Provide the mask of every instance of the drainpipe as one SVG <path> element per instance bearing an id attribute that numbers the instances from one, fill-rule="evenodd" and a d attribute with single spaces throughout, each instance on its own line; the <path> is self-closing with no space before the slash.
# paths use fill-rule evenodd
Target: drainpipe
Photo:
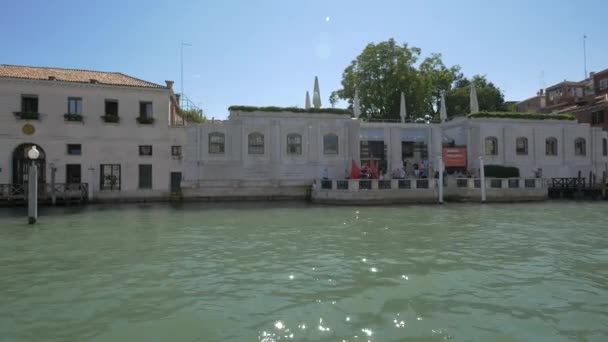
<path id="1" fill-rule="evenodd" d="M 484 161 L 482 156 L 479 156 L 480 174 L 480 182 L 481 198 L 481 202 L 485 204 L 486 198 L 485 174 L 484 165 Z"/>

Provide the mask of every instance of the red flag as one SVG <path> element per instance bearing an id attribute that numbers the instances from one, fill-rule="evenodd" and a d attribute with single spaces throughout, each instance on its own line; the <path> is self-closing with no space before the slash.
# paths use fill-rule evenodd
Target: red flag
<path id="1" fill-rule="evenodd" d="M 353 158 L 351 165 L 351 174 L 350 178 L 353 179 L 359 179 L 360 177 L 360 170 L 357 164 Z"/>

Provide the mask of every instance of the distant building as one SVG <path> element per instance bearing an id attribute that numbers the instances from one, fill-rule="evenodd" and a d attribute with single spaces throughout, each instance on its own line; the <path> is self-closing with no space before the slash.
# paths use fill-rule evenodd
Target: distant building
<path id="1" fill-rule="evenodd" d="M 181 159 L 185 136 L 182 119 L 177 114 L 177 99 L 172 89 L 173 81 L 167 81 L 163 86 L 119 73 L 68 69 L 4 65 L 0 65 L 0 197 L 20 195 L 27 180 L 27 172 L 30 162 L 26 157 L 28 151 L 34 144 L 41 153 L 37 162 L 40 170 L 39 177 L 43 192 L 49 191 L 51 182 L 60 187 L 71 187 L 84 190 L 90 200 L 119 200 L 168 198 L 172 187 L 178 187 L 181 180 Z"/>
<path id="2" fill-rule="evenodd" d="M 608 69 L 596 73 L 591 72 L 587 78 L 579 82 L 565 81 L 558 83 L 547 88 L 545 92 L 539 91 L 536 96 L 530 98 L 520 102 L 517 105 L 517 112 L 558 113 L 569 113 L 574 114 L 579 122 L 589 124 L 593 127 L 600 127 L 608 131 Z"/>
<path id="3" fill-rule="evenodd" d="M 519 112 L 535 112 L 533 113 L 541 112 L 545 109 L 546 105 L 546 98 L 543 90 L 541 88 L 536 96 L 527 99 L 516 103 L 516 110 Z"/>

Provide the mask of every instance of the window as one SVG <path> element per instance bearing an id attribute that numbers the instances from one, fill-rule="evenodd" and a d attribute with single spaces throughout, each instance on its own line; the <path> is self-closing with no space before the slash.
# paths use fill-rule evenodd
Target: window
<path id="1" fill-rule="evenodd" d="M 528 155 L 528 139 L 524 137 L 520 137 L 516 139 L 516 154 L 519 155 Z"/>
<path id="2" fill-rule="evenodd" d="M 593 112 L 591 114 L 591 121 L 592 125 L 604 124 L 604 111 L 602 110 L 599 111 Z"/>
<path id="3" fill-rule="evenodd" d="M 556 138 L 551 137 L 546 139 L 546 155 L 549 156 L 557 156 L 558 145 L 557 140 Z"/>
<path id="4" fill-rule="evenodd" d="M 171 146 L 171 155 L 174 157 L 181 157 L 182 155 L 182 146 L 177 145 L 175 146 Z"/>
<path id="5" fill-rule="evenodd" d="M 21 112 L 28 113 L 38 113 L 38 97 L 35 95 L 22 95 L 21 104 Z"/>
<path id="6" fill-rule="evenodd" d="M 260 133 L 251 133 L 248 137 L 248 153 L 251 154 L 264 154 L 264 135 Z"/>
<path id="7" fill-rule="evenodd" d="M 335 155 L 339 154 L 339 140 L 337 135 L 333 133 L 331 133 L 323 136 L 323 151 L 325 155 Z"/>
<path id="8" fill-rule="evenodd" d="M 485 138 L 485 154 L 488 155 L 498 155 L 498 143 L 497 138 L 493 137 L 489 137 Z"/>
<path id="9" fill-rule="evenodd" d="M 151 189 L 152 187 L 152 165 L 148 164 L 142 164 L 140 165 L 139 166 L 139 189 Z"/>
<path id="10" fill-rule="evenodd" d="M 152 145 L 140 145 L 139 148 L 139 155 L 142 156 L 152 156 Z"/>
<path id="11" fill-rule="evenodd" d="M 140 102 L 140 114 L 139 112 L 140 117 L 145 118 L 152 118 L 153 113 L 153 109 L 152 102 Z"/>
<path id="12" fill-rule="evenodd" d="M 82 151 L 81 146 L 81 144 L 67 144 L 67 154 L 70 155 L 81 155 Z"/>
<path id="13" fill-rule="evenodd" d="M 209 134 L 208 141 L 209 141 L 208 152 L 210 154 L 224 154 L 225 150 L 225 134 L 223 133 L 218 132 L 214 132 Z"/>
<path id="14" fill-rule="evenodd" d="M 118 101 L 114 100 L 105 100 L 105 115 L 110 116 L 118 116 Z"/>
<path id="15" fill-rule="evenodd" d="M 579 138 L 575 139 L 575 155 L 580 156 L 585 156 L 586 154 L 586 142 L 584 138 Z"/>
<path id="16" fill-rule="evenodd" d="M 602 90 L 608 89 L 608 78 L 604 79 L 601 79 L 599 82 L 599 89 Z"/>
<path id="17" fill-rule="evenodd" d="M 299 134 L 293 133 L 287 135 L 287 154 L 290 155 L 301 155 L 302 153 L 302 136 Z"/>
<path id="18" fill-rule="evenodd" d="M 603 138 L 602 141 L 602 152 L 603 156 L 608 156 L 608 140 L 607 138 Z"/>
<path id="19" fill-rule="evenodd" d="M 68 114 L 82 114 L 82 99 L 80 98 L 75 98 L 71 97 L 69 98 L 68 99 Z"/>
<path id="20" fill-rule="evenodd" d="M 121 184 L 121 164 L 100 164 L 100 190 L 120 190 Z"/>

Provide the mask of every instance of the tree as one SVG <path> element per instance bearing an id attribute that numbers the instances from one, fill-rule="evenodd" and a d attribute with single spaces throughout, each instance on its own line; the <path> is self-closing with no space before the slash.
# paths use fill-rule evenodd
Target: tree
<path id="1" fill-rule="evenodd" d="M 446 94 L 447 107 L 449 116 L 456 116 L 465 115 L 470 112 L 470 88 L 472 82 L 475 85 L 478 99 L 479 107 L 481 111 L 500 111 L 504 109 L 504 95 L 500 89 L 486 79 L 485 75 L 474 75 L 470 80 L 466 78 L 462 78 L 456 81 L 453 89 Z"/>
<path id="2" fill-rule="evenodd" d="M 355 88 L 359 90 L 361 112 L 363 116 L 379 119 L 399 119 L 400 91 L 405 92 L 407 100 L 407 113 L 422 113 L 424 106 L 424 87 L 417 75 L 418 73 L 415 64 L 420 54 L 420 49 L 406 45 L 397 45 L 394 39 L 390 40 L 377 44 L 369 43 L 362 52 L 344 71 L 342 79 L 342 89 L 332 92 L 330 99 L 333 105 L 340 99 L 348 101 L 351 107 L 355 92 Z"/>
<path id="3" fill-rule="evenodd" d="M 432 53 L 420 62 L 421 50 L 406 44 L 398 45 L 393 38 L 377 44 L 370 43 L 343 72 L 341 84 L 342 88 L 331 93 L 330 100 L 333 105 L 339 100 L 346 100 L 352 108 L 355 89 L 359 89 L 361 115 L 375 119 L 399 119 L 400 93 L 405 92 L 408 117 L 422 117 L 427 114 L 437 116 L 440 106 L 441 93 L 445 93 L 449 116 L 468 114 L 470 103 L 470 87 L 471 81 L 476 84 L 480 109 L 486 111 L 494 111 L 503 109 L 504 97 L 501 90 L 483 76 L 476 75 L 469 80 L 462 75 L 460 65 L 446 66 L 443 62 L 441 54 Z"/>
<path id="4" fill-rule="evenodd" d="M 345 69 L 342 79 L 342 89 L 335 91 L 331 94 L 330 100 L 334 105 L 339 99 L 346 100 L 352 106 L 355 90 L 359 89 L 361 111 L 362 115 L 377 119 L 399 119 L 400 93 L 405 93 L 408 116 L 421 117 L 427 114 L 434 114 L 438 109 L 438 102 L 442 92 L 450 89 L 453 82 L 462 77 L 459 66 L 446 67 L 439 54 L 432 54 L 417 65 L 422 50 L 415 47 L 410 47 L 406 44 L 398 45 L 393 38 L 387 41 L 376 44 L 372 43 L 368 44 L 359 56 Z"/>

